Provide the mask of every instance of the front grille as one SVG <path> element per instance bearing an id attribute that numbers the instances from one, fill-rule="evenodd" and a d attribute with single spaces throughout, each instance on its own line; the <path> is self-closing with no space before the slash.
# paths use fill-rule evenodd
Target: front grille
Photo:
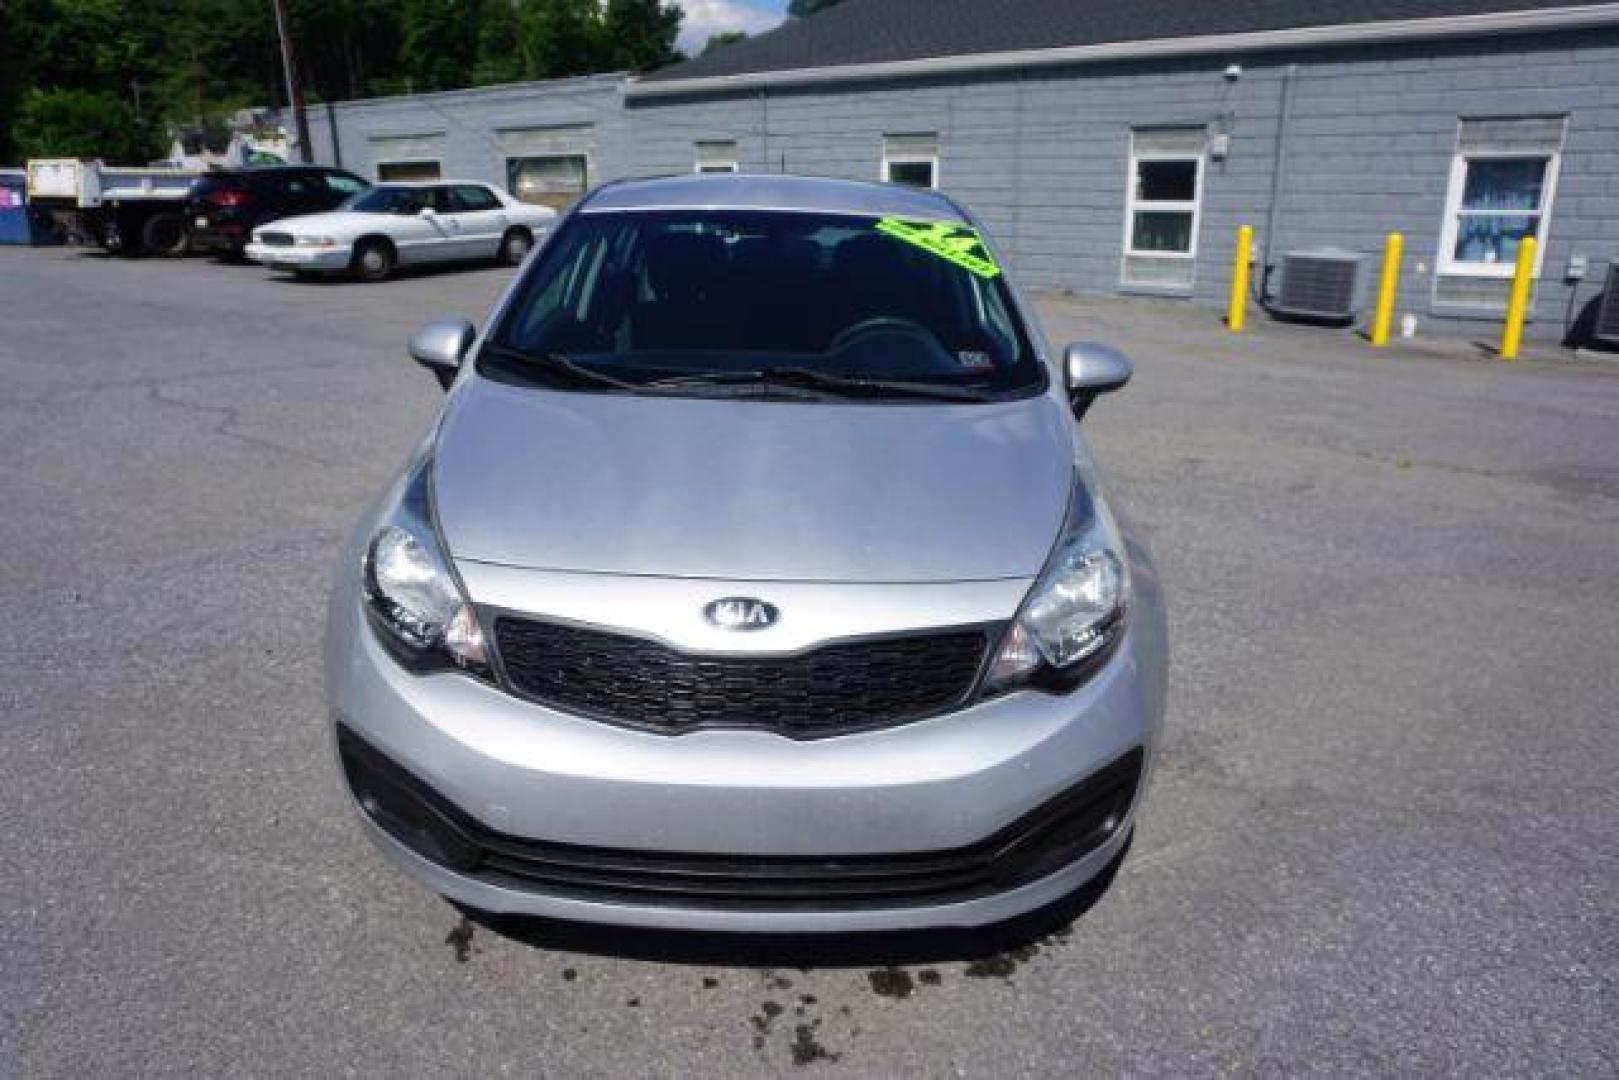
<path id="1" fill-rule="evenodd" d="M 490 830 L 341 724 L 337 739 L 345 776 L 363 811 L 386 832 L 424 857 L 464 876 L 508 888 L 606 902 L 697 908 L 769 911 L 852 910 L 960 902 L 1016 888 L 1050 875 L 1100 847 L 1123 827 L 1139 783 L 1144 754 L 1135 748 L 994 835 L 966 847 L 943 851 L 840 855 L 742 855 L 665 852 L 594 847 L 515 837 Z"/>
<path id="2" fill-rule="evenodd" d="M 258 237 L 262 243 L 268 246 L 289 247 L 294 245 L 294 237 L 290 234 L 283 232 L 261 232 Z"/>
<path id="3" fill-rule="evenodd" d="M 716 727 L 770 730 L 793 738 L 816 738 L 896 724 L 935 715 L 962 704 L 973 687 L 990 636 L 982 627 L 828 645 L 793 656 L 720 656 L 683 653 L 653 641 L 592 629 L 502 616 L 495 622 L 495 635 L 506 676 L 515 692 L 539 703 L 613 723 L 669 733 Z"/>

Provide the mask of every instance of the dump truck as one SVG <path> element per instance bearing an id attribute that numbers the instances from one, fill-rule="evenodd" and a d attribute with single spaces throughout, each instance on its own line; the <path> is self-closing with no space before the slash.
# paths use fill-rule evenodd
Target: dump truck
<path id="1" fill-rule="evenodd" d="M 172 256 L 186 253 L 188 243 L 184 217 L 186 197 L 193 182 L 201 175 L 200 171 L 161 166 L 129 167 L 106 166 L 101 160 L 37 159 L 26 162 L 28 204 L 51 219 L 69 238 L 122 254 Z"/>

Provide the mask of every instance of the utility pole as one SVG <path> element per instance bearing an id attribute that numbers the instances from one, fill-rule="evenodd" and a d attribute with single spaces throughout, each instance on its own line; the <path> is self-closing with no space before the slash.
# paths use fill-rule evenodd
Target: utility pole
<path id="1" fill-rule="evenodd" d="M 294 42 L 289 30 L 284 8 L 284 0 L 271 0 L 281 50 L 288 102 L 293 112 L 296 138 L 301 161 L 307 164 L 312 162 L 312 149 L 303 96 L 297 74 L 297 66 Z"/>

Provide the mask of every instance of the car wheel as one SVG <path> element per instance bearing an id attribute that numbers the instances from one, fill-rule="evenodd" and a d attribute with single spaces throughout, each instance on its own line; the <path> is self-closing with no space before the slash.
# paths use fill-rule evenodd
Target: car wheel
<path id="1" fill-rule="evenodd" d="M 166 257 L 176 257 L 186 253 L 189 242 L 183 219 L 176 213 L 156 213 L 149 217 L 141 228 L 141 250 L 151 254 Z"/>
<path id="2" fill-rule="evenodd" d="M 385 280 L 391 275 L 395 264 L 395 255 L 392 247 L 385 241 L 374 239 L 363 241 L 356 246 L 351 267 L 354 274 L 359 280 L 373 282 Z"/>
<path id="3" fill-rule="evenodd" d="M 528 230 L 523 228 L 514 228 L 507 231 L 502 240 L 499 252 L 500 261 L 505 265 L 514 266 L 521 264 L 532 246 L 532 236 Z"/>

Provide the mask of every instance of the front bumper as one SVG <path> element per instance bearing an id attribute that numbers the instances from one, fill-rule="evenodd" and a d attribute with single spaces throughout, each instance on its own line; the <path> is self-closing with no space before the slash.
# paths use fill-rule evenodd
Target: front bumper
<path id="1" fill-rule="evenodd" d="M 249 242 L 243 251 L 249 259 L 274 269 L 320 271 L 340 271 L 348 268 L 352 254 L 350 247 L 341 245 L 327 248 L 302 248 L 295 246 L 278 246 Z"/>
<path id="2" fill-rule="evenodd" d="M 251 227 L 244 222 L 212 220 L 210 216 L 197 210 L 191 209 L 187 211 L 188 233 L 191 245 L 194 251 L 217 253 L 240 253 L 251 238 Z"/>
<path id="3" fill-rule="evenodd" d="M 332 601 L 328 645 L 329 702 L 344 734 L 339 756 L 370 836 L 408 874 L 444 895 L 483 911 L 655 928 L 763 932 L 849 932 L 992 925 L 1044 907 L 1071 893 L 1104 870 L 1126 841 L 1147 776 L 1163 710 L 1166 660 L 1161 601 L 1150 566 L 1137 564 L 1135 612 L 1117 651 L 1089 683 L 1067 696 L 1019 692 L 935 719 L 806 743 L 758 731 L 699 731 L 673 736 L 616 727 L 546 709 L 459 674 L 409 675 L 386 654 L 364 619 L 346 555 Z M 421 807 L 451 823 L 421 831 Z M 413 799 L 388 794 L 390 784 L 415 788 Z"/>
<path id="4" fill-rule="evenodd" d="M 941 852 L 787 857 L 630 850 L 553 843 L 503 835 L 477 822 L 341 724 L 338 728 L 339 756 L 347 783 L 373 830 L 435 868 L 455 875 L 465 884 L 587 902 L 750 913 L 767 916 L 946 907 L 1030 886 L 1100 849 L 1114 850 L 1139 787 L 1143 753 L 1135 749 L 1007 828 L 967 848 Z"/>

